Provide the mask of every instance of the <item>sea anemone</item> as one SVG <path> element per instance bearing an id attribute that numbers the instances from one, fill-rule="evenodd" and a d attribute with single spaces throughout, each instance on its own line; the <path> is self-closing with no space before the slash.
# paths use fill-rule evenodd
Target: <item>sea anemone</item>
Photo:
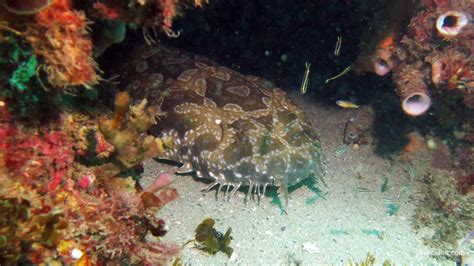
<path id="1" fill-rule="evenodd" d="M 457 35 L 461 32 L 462 28 L 468 25 L 469 21 L 468 16 L 462 12 L 456 11 L 447 11 L 439 16 L 436 21 L 436 27 L 439 33 L 443 36 L 448 37 L 452 37 Z"/>

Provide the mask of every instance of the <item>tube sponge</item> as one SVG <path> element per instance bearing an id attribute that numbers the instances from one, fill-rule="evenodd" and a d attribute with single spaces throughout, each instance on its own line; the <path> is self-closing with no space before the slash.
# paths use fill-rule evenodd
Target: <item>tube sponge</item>
<path id="1" fill-rule="evenodd" d="M 400 95 L 402 103 L 402 108 L 405 113 L 412 116 L 417 116 L 421 115 L 427 111 L 431 105 L 431 98 L 430 98 L 427 86 L 424 80 L 424 76 L 421 72 L 416 69 L 411 65 L 404 65 L 400 67 L 400 71 L 394 72 L 394 79 L 397 85 L 397 93 Z"/>

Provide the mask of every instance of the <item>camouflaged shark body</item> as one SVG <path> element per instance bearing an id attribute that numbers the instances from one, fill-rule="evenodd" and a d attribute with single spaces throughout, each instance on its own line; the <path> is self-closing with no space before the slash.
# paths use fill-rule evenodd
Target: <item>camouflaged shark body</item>
<path id="1" fill-rule="evenodd" d="M 302 111 L 288 99 L 283 91 L 275 87 L 269 82 L 253 76 L 244 75 L 196 55 L 159 46 L 141 48 L 133 53 L 133 58 L 124 65 L 119 73 L 119 89 L 128 91 L 132 98 L 139 100 L 146 97 L 150 104 L 159 106 L 159 121 L 152 131 L 154 135 L 172 137 L 176 146 L 166 154 L 167 159 L 182 162 L 184 171 L 193 169 L 199 177 L 213 180 L 209 188 L 216 185 L 227 186 L 226 192 L 232 191 L 233 195 L 240 186 L 249 186 L 249 192 L 260 195 L 268 185 L 281 186 L 286 193 L 286 187 L 293 185 L 312 175 L 321 176 L 322 170 L 320 142 L 313 129 L 306 121 Z"/>

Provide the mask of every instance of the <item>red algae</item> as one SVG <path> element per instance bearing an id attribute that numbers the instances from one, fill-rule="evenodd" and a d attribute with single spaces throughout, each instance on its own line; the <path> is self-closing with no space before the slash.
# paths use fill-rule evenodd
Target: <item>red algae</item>
<path id="1" fill-rule="evenodd" d="M 153 189 L 156 194 L 138 189 L 137 182 L 130 177 L 126 178 L 116 177 L 122 167 L 106 161 L 97 165 L 85 165 L 76 160 L 78 155 L 75 141 L 81 139 L 82 128 L 94 131 L 99 127 L 91 123 L 95 118 L 72 113 L 62 112 L 59 119 L 55 119 L 36 127 L 15 120 L 4 106 L 0 108 L 0 169 L 0 208 L 3 213 L 23 213 L 18 217 L 10 214 L 5 222 L 0 223 L 0 235 L 5 239 L 8 249 L 1 248 L 0 263 L 16 263 L 18 259 L 27 260 L 34 264 L 53 263 L 92 265 L 123 262 L 140 263 L 147 265 L 163 265 L 180 251 L 178 246 L 162 243 L 158 241 L 146 241 L 145 236 L 149 233 L 157 237 L 166 233 L 164 220 L 154 217 L 156 211 L 178 196 L 176 190 L 168 186 L 170 180 L 165 178 L 156 182 L 161 185 Z M 102 139 L 102 145 L 107 146 L 106 140 Z"/>
<path id="2" fill-rule="evenodd" d="M 31 25 L 27 30 L 25 34 L 26 38 L 30 43 L 35 53 L 43 57 L 46 63 L 45 71 L 47 72 L 49 81 L 52 85 L 63 88 L 69 86 L 77 86 L 79 85 L 90 86 L 98 83 L 99 78 L 96 72 L 96 67 L 92 55 L 92 41 L 89 36 L 87 30 L 88 22 L 85 15 L 82 11 L 76 11 L 71 8 L 71 3 L 66 0 L 55 0 L 52 5 L 36 14 L 35 19 L 36 23 Z"/>

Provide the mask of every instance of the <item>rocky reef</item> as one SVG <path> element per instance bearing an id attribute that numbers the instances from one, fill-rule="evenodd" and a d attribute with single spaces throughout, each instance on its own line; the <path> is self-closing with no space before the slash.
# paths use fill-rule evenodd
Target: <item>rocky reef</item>
<path id="1" fill-rule="evenodd" d="M 391 7 L 388 18 L 380 22 L 378 34 L 380 40 L 372 39 L 372 45 L 365 45 L 356 63 L 357 71 L 361 72 L 370 71 L 382 76 L 392 71 L 397 93 L 401 96 L 402 108 L 405 113 L 412 116 L 418 116 L 423 114 L 431 107 L 432 97 L 438 98 L 441 94 L 458 92 L 462 93 L 465 105 L 470 109 L 474 108 L 473 101 L 474 88 L 472 67 L 474 60 L 473 54 L 474 40 L 474 27 L 471 22 L 474 6 L 471 1 L 424 1 L 421 9 L 410 17 L 411 13 L 417 8 L 413 1 L 405 1 L 402 8 L 396 9 Z M 406 29 L 400 26 L 409 21 Z"/>
<path id="2" fill-rule="evenodd" d="M 112 134 L 107 130 L 103 135 L 98 128 L 110 128 L 112 119 L 102 117 L 98 125 L 95 118 L 75 112 L 63 112 L 58 118 L 36 127 L 14 120 L 5 106 L 1 108 L 0 130 L 2 150 L 0 152 L 0 179 L 2 183 L 0 190 L 0 209 L 2 216 L 0 223 L 0 238 L 2 239 L 0 259 L 1 264 L 28 263 L 36 264 L 57 262 L 84 265 L 97 264 L 103 262 L 118 262 L 162 264 L 179 250 L 177 246 L 145 241 L 145 236 L 149 233 L 157 237 L 162 236 L 166 233 L 164 221 L 153 216 L 157 210 L 176 197 L 176 190 L 169 188 L 169 177 L 159 176 L 154 184 L 147 188 L 141 189 L 130 174 L 130 169 L 136 168 L 147 156 L 156 156 L 164 151 L 160 141 L 150 136 L 144 139 L 136 134 L 129 136 L 134 138 L 134 142 L 126 142 L 121 136 L 129 134 L 139 128 L 146 129 L 146 123 L 131 122 L 134 113 L 142 114 L 144 105 L 134 107 L 134 111 L 121 115 L 116 134 Z M 129 159 L 126 163 L 119 161 L 124 150 L 128 151 Z M 140 119 L 149 120 L 151 116 L 144 114 Z M 131 126 L 120 126 L 126 120 L 128 125 L 135 123 Z M 138 142 L 141 149 L 134 150 Z M 119 145 L 117 139 L 121 139 L 123 144 Z"/>
<path id="3" fill-rule="evenodd" d="M 429 243 L 436 247 L 456 249 L 457 241 L 472 229 L 472 214 L 474 143 L 473 117 L 474 101 L 473 67 L 474 27 L 472 23 L 474 4 L 467 0 L 387 1 L 371 6 L 375 1 L 314 1 L 307 3 L 278 0 L 274 1 L 134 0 L 81 1 L 77 0 L 0 0 L 0 264 L 64 264 L 93 265 L 108 264 L 159 265 L 168 263 L 180 250 L 179 246 L 159 241 L 168 229 L 158 210 L 177 197 L 177 190 L 169 186 L 172 181 L 170 173 L 160 173 L 149 187 L 141 187 L 139 182 L 143 161 L 157 156 L 185 162 L 184 168 L 198 170 L 198 176 L 209 176 L 214 182 L 210 185 L 227 185 L 226 192 L 235 192 L 240 185 L 249 185 L 249 191 L 262 196 L 267 184 L 281 185 L 286 195 L 286 186 L 300 181 L 312 173 L 321 174 L 321 148 L 317 137 L 299 109 L 280 89 L 263 79 L 237 72 L 257 74 L 289 89 L 298 87 L 304 66 L 313 63 L 306 94 L 331 103 L 342 99 L 365 104 L 347 124 L 344 142 L 358 146 L 380 141 L 374 131 L 396 132 L 397 137 L 409 139 L 404 151 L 410 153 L 428 145 L 438 132 L 447 130 L 452 137 L 439 146 L 431 145 L 433 166 L 449 168 L 450 174 L 425 177 L 417 206 L 420 210 L 415 217 L 414 227 L 439 227 Z M 158 41 L 186 48 L 199 53 L 184 63 L 177 55 L 191 55 L 171 49 L 152 49 L 154 63 L 164 63 L 160 55 L 168 57 L 169 76 L 145 73 L 149 66 L 138 60 L 118 78 L 108 71 L 109 58 L 123 59 L 120 53 L 136 45 L 138 38 L 140 43 L 162 47 Z M 220 250 L 230 255 L 230 232 L 223 237 L 208 221 L 206 238 L 212 255 Z M 401 108 L 374 96 L 389 93 L 374 91 L 392 83 L 401 99 Z M 397 131 L 401 120 L 409 120 L 411 133 Z M 429 116 L 438 121 L 419 130 L 415 121 L 427 122 Z M 125 91 L 108 100 L 110 86 Z M 134 70 L 143 84 L 124 78 Z M 373 89 L 368 89 L 367 83 L 355 85 L 359 78 L 369 80 Z M 204 56 L 211 57 L 229 67 L 218 66 Z M 139 86 L 160 87 L 161 91 L 148 90 Z M 195 15 L 177 21 L 185 12 Z M 217 96 L 223 83 L 227 92 Z M 397 117 L 391 125 L 387 113 Z M 344 75 L 328 78 L 345 69 Z M 331 19 L 346 14 L 345 19 Z M 272 4 L 283 8 L 271 9 Z"/>
<path id="4" fill-rule="evenodd" d="M 94 58 L 110 44 L 123 40 L 126 25 L 152 30 L 157 29 L 172 35 L 171 25 L 178 4 L 173 1 L 132 1 L 109 1 L 105 2 L 57 0 L 39 1 L 5 1 L 0 1 L 0 183 L 0 265 L 32 264 L 63 264 L 92 265 L 125 263 L 130 264 L 161 265 L 180 252 L 178 246 L 160 242 L 159 238 L 166 233 L 165 222 L 156 217 L 156 212 L 177 196 L 177 191 L 169 186 L 172 180 L 169 174 L 161 173 L 149 187 L 141 188 L 139 182 L 142 161 L 164 153 L 170 141 L 147 135 L 147 129 L 155 122 L 155 109 L 144 101 L 132 106 L 127 94 L 119 95 L 115 102 L 115 113 L 107 116 L 108 109 L 97 103 L 97 85 L 104 79 Z M 98 36 L 91 34 L 92 21 L 96 22 L 94 29 Z"/>

